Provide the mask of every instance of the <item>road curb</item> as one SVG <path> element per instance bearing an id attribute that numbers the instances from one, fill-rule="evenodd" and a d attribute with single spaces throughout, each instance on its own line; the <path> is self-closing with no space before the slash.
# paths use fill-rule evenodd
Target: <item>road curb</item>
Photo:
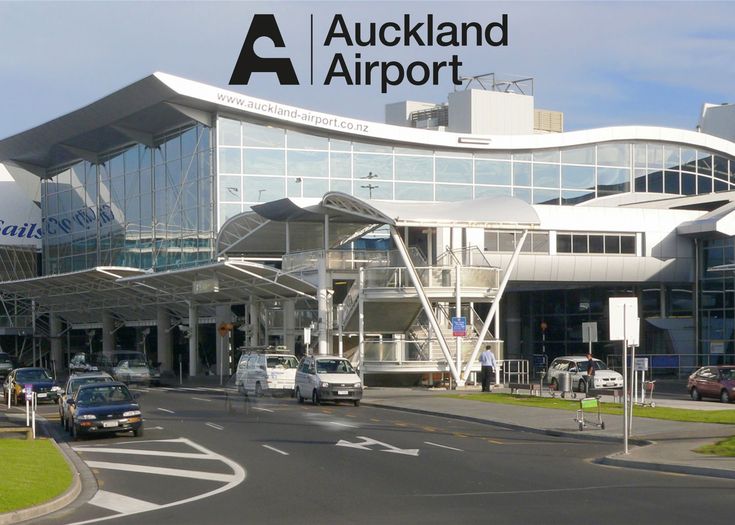
<path id="1" fill-rule="evenodd" d="M 363 398 L 362 405 L 369 406 L 375 408 L 381 408 L 425 415 L 429 415 L 448 418 L 495 426 L 508 429 L 558 437 L 563 437 L 586 440 L 616 443 L 621 442 L 623 436 L 609 436 L 590 433 L 543 429 L 480 418 L 442 412 L 391 405 L 387 405 L 366 401 Z M 632 439 L 628 442 L 637 446 L 643 446 L 653 444 L 650 441 L 638 439 Z"/>
<path id="2" fill-rule="evenodd" d="M 78 497 L 82 489 L 79 472 L 69 455 L 53 438 L 49 437 L 49 441 L 55 446 L 66 462 L 72 474 L 72 479 L 71 486 L 61 495 L 54 499 L 38 505 L 6 513 L 0 514 L 0 525 L 7 525 L 36 518 L 56 511 L 68 505 Z"/>
<path id="3" fill-rule="evenodd" d="M 611 466 L 630 468 L 660 472 L 672 473 L 731 479 L 735 479 L 735 471 L 677 464 L 670 464 L 654 462 L 649 462 L 619 457 L 620 453 L 608 456 L 596 460 L 596 463 Z"/>

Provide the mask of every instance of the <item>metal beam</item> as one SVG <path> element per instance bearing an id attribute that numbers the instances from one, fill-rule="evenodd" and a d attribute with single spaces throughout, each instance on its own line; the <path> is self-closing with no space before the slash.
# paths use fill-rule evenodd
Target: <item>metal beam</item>
<path id="1" fill-rule="evenodd" d="M 462 374 L 465 380 L 469 375 L 472 367 L 476 359 L 483 342 L 484 338 L 488 331 L 490 324 L 498 309 L 500 300 L 504 292 L 506 286 L 510 279 L 510 276 L 516 265 L 522 248 L 529 230 L 524 230 L 520 240 L 517 245 L 514 251 L 508 266 L 505 272 L 497 293 L 480 332 L 478 339 L 472 354 L 469 359 Z"/>

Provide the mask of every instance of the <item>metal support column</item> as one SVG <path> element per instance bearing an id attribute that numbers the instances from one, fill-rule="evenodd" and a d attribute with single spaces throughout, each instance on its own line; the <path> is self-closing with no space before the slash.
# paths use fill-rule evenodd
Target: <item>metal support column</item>
<path id="1" fill-rule="evenodd" d="M 424 311 L 437 338 L 451 374 L 457 386 L 464 386 L 465 381 L 460 379 L 459 374 L 451 355 L 448 346 L 429 301 L 426 295 L 421 282 L 417 274 L 414 266 L 409 256 L 405 245 L 402 239 L 398 234 L 394 226 L 390 227 L 391 236 L 402 258 L 407 271 L 416 290 L 423 307 Z"/>
<path id="2" fill-rule="evenodd" d="M 189 320 L 188 318 L 189 326 L 189 377 L 193 377 L 197 375 L 198 363 L 199 356 L 198 355 L 198 311 L 196 303 L 192 301 L 193 302 L 189 302 Z"/>
<path id="3" fill-rule="evenodd" d="M 171 324 L 170 315 L 167 309 L 158 306 L 156 313 L 157 315 L 157 354 L 156 361 L 161 363 L 160 367 L 162 371 L 173 371 L 173 352 L 171 330 Z"/>
<path id="4" fill-rule="evenodd" d="M 53 370 L 62 370 L 64 361 L 61 334 L 61 320 L 58 315 L 51 313 L 49 318 L 50 324 L 50 335 L 51 357 L 54 363 Z"/>
<path id="5" fill-rule="evenodd" d="M 488 331 L 490 324 L 496 313 L 499 307 L 499 303 L 512 273 L 518 260 L 522 247 L 528 234 L 528 230 L 524 230 L 520 240 L 515 249 L 508 266 L 505 271 L 497 293 L 480 332 L 478 339 L 472 354 L 467 363 L 463 372 L 463 377 L 468 378 L 472 367 L 483 344 L 483 341 Z"/>
<path id="6" fill-rule="evenodd" d="M 105 311 L 102 315 L 102 335 L 103 355 L 111 357 L 115 349 L 115 331 L 114 322 L 111 312 Z"/>

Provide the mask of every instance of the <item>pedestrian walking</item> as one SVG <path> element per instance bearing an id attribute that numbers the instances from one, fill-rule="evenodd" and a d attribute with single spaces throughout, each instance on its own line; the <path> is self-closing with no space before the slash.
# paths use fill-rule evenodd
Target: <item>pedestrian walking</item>
<path id="1" fill-rule="evenodd" d="M 594 378 L 596 367 L 591 353 L 587 353 L 587 367 L 585 385 L 585 394 L 588 394 L 590 389 L 594 387 Z"/>
<path id="2" fill-rule="evenodd" d="M 496 358 L 488 345 L 480 357 L 481 371 L 482 392 L 487 392 L 491 391 L 490 388 L 491 381 L 493 380 L 496 366 Z"/>

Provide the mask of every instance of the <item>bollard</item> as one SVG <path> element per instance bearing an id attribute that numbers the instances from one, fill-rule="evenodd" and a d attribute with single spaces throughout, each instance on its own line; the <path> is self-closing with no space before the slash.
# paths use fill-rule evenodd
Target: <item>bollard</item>
<path id="1" fill-rule="evenodd" d="M 33 391 L 31 407 L 32 405 L 32 431 L 33 439 L 37 438 L 36 437 L 36 421 L 35 416 L 37 404 L 37 401 L 36 392 L 34 392 Z"/>
<path id="2" fill-rule="evenodd" d="M 26 426 L 29 426 L 30 424 L 29 417 L 30 419 L 29 401 L 27 393 L 25 396 L 24 394 L 26 409 Z"/>

